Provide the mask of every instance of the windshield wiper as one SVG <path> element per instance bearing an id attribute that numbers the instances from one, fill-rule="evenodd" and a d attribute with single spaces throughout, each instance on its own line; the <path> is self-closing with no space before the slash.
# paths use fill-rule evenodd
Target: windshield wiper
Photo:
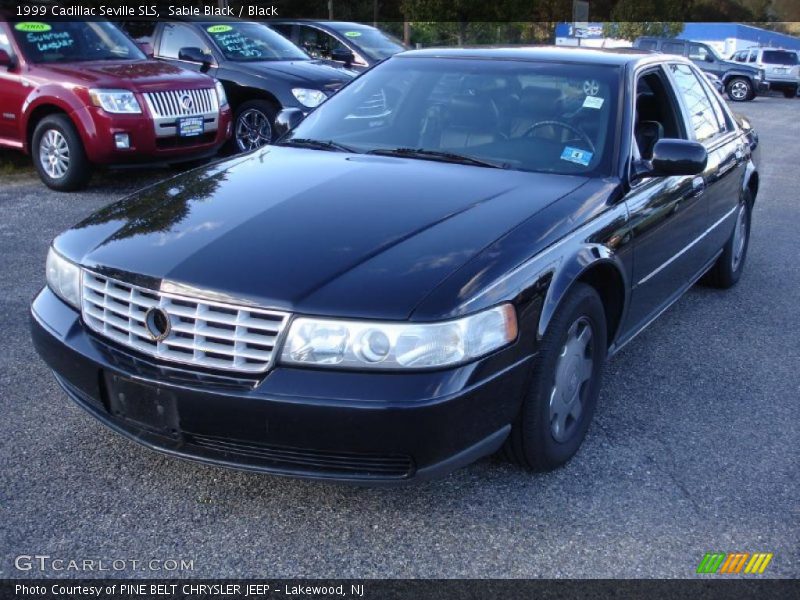
<path id="1" fill-rule="evenodd" d="M 375 149 L 366 153 L 369 154 L 415 158 L 460 164 L 502 169 L 509 169 L 508 163 L 501 163 L 450 152 L 429 150 L 421 148 L 417 149 L 409 148 L 397 148 L 393 149 Z"/>
<path id="2" fill-rule="evenodd" d="M 355 150 L 345 145 L 330 140 L 326 141 L 304 138 L 290 138 L 279 143 L 278 145 L 294 146 L 312 148 L 324 150 L 354 153 Z"/>

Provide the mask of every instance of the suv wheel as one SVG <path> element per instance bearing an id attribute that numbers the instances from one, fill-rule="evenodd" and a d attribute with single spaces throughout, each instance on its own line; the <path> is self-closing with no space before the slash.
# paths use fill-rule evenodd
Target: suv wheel
<path id="1" fill-rule="evenodd" d="M 734 77 L 727 82 L 726 90 L 728 95 L 731 100 L 739 102 L 752 100 L 755 94 L 751 83 L 747 78 L 741 77 Z"/>
<path id="2" fill-rule="evenodd" d="M 83 188 L 88 182 L 91 175 L 90 166 L 78 133 L 70 119 L 66 115 L 54 114 L 44 118 L 37 124 L 32 137 L 31 152 L 36 170 L 44 183 L 52 189 L 59 191 L 73 191 Z"/>
<path id="3" fill-rule="evenodd" d="M 270 143 L 273 139 L 274 123 L 277 111 L 273 104 L 264 100 L 254 100 L 243 103 L 237 108 L 234 125 L 234 138 L 235 150 L 239 152 L 249 151 Z"/>
<path id="4" fill-rule="evenodd" d="M 798 92 L 798 87 L 796 86 L 789 89 L 784 89 L 783 92 L 784 97 L 789 98 L 793 98 L 797 96 Z"/>
<path id="5" fill-rule="evenodd" d="M 542 340 L 539 355 L 534 364 L 531 384 L 505 447 L 506 454 L 515 462 L 533 470 L 552 470 L 567 462 L 578 450 L 586 434 L 594 412 L 600 390 L 607 349 L 606 319 L 602 301 L 593 287 L 582 283 L 576 283 L 555 314 Z"/>

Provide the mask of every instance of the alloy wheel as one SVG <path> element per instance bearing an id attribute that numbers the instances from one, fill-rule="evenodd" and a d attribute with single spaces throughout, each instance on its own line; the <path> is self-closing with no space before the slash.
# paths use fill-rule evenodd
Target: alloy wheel
<path id="1" fill-rule="evenodd" d="M 267 115 L 256 109 L 252 108 L 246 110 L 240 114 L 237 120 L 235 130 L 235 138 L 237 146 L 240 151 L 248 151 L 270 143 L 272 136 L 271 124 Z"/>
<path id="2" fill-rule="evenodd" d="M 39 159 L 42 167 L 49 177 L 55 179 L 59 179 L 65 176 L 69 168 L 70 160 L 69 147 L 65 138 L 61 132 L 55 129 L 49 129 L 42 135 L 39 146 Z"/>
<path id="3" fill-rule="evenodd" d="M 739 80 L 732 83 L 730 87 L 730 93 L 732 97 L 736 100 L 742 100 L 746 99 L 749 93 L 749 89 L 748 85 L 744 82 Z"/>
<path id="4" fill-rule="evenodd" d="M 591 323 L 587 317 L 580 317 L 570 326 L 565 343 L 560 353 L 556 367 L 554 382 L 550 397 L 549 408 L 550 425 L 553 438 L 560 443 L 569 439 L 578 423 L 583 411 L 583 405 L 594 371 L 593 340 L 594 332 Z"/>
<path id="5" fill-rule="evenodd" d="M 748 233 L 747 227 L 748 223 L 748 212 L 745 205 L 741 205 L 738 214 L 734 233 L 733 246 L 731 256 L 731 267 L 733 271 L 737 270 L 742 260 L 745 251 Z"/>

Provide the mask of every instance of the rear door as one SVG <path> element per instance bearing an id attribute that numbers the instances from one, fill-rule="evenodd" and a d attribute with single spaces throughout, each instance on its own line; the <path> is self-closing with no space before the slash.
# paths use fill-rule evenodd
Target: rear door
<path id="1" fill-rule="evenodd" d="M 708 165 L 703 175 L 705 186 L 705 202 L 708 212 L 708 224 L 698 245 L 701 250 L 704 263 L 714 259 L 730 233 L 733 222 L 731 218 L 738 204 L 739 194 L 744 176 L 746 148 L 744 142 L 726 110 L 720 105 L 718 96 L 711 90 L 701 73 L 688 65 L 675 63 L 669 65 L 669 71 L 681 98 L 685 113 L 689 120 L 694 139 L 705 146 L 709 156 Z"/>

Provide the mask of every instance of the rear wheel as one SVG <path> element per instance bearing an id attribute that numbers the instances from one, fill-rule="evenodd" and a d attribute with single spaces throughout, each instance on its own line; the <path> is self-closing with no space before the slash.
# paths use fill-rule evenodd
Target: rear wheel
<path id="1" fill-rule="evenodd" d="M 607 348 L 605 312 L 600 297 L 591 286 L 578 282 L 558 309 L 542 340 L 532 375 L 532 382 L 506 445 L 506 454 L 517 463 L 534 470 L 552 470 L 567 462 L 577 451 L 585 436 L 594 413 L 600 389 Z"/>
<path id="2" fill-rule="evenodd" d="M 60 191 L 73 191 L 83 188 L 89 181 L 91 174 L 90 166 L 80 137 L 72 122 L 66 115 L 53 114 L 44 118 L 37 124 L 32 137 L 31 152 L 36 170 L 44 183 L 52 189 Z"/>
<path id="3" fill-rule="evenodd" d="M 712 283 L 722 289 L 729 288 L 737 283 L 742 274 L 749 245 L 751 219 L 753 200 L 752 195 L 748 190 L 743 196 L 736 213 L 736 223 L 733 232 L 723 248 L 722 253 L 709 273 Z"/>
<path id="4" fill-rule="evenodd" d="M 793 98 L 797 96 L 798 88 L 794 87 L 795 88 L 785 89 L 784 88 L 783 93 L 784 97 L 789 98 Z"/>
<path id="5" fill-rule="evenodd" d="M 252 150 L 272 142 L 274 138 L 274 121 L 278 111 L 273 104 L 265 100 L 253 100 L 242 103 L 237 109 L 234 124 L 234 133 L 233 140 L 236 152 L 244 152 Z"/>
<path id="6" fill-rule="evenodd" d="M 731 100 L 739 102 L 752 100 L 755 95 L 752 84 L 747 78 L 741 77 L 733 77 L 727 82 L 726 89 L 728 95 Z"/>

